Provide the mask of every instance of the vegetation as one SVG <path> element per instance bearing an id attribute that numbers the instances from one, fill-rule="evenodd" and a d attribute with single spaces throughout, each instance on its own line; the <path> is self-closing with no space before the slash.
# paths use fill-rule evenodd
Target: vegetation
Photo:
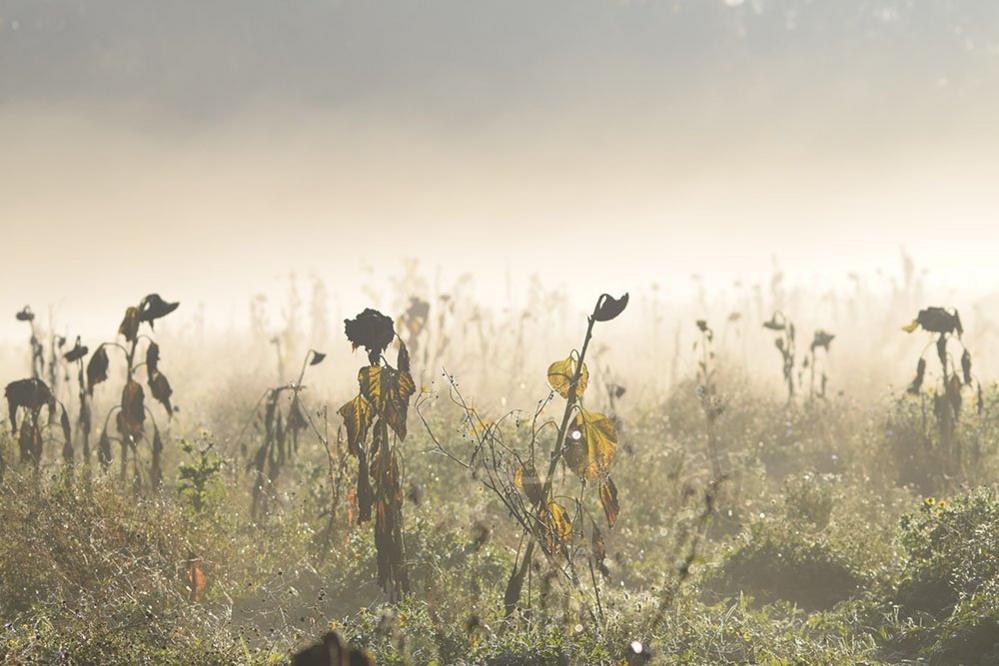
<path id="1" fill-rule="evenodd" d="M 694 341 L 663 368 L 661 301 L 601 295 L 587 312 L 576 312 L 563 293 L 534 285 L 526 307 L 493 310 L 475 300 L 465 282 L 433 294 L 413 265 L 395 284 L 393 316 L 370 307 L 345 320 L 344 337 L 325 331 L 326 308 L 315 308 L 311 339 L 294 315 L 275 332 L 255 300 L 253 345 L 214 352 L 213 365 L 183 363 L 199 351 L 167 331 L 178 307 L 152 293 L 127 311 L 116 339 L 87 346 L 42 330 L 28 306 L 16 316 L 33 327 L 22 375 L 7 386 L 8 423 L 0 440 L 0 657 L 3 663 L 231 664 L 321 663 L 330 650 L 389 664 L 707 664 L 992 664 L 999 661 L 999 461 L 995 388 L 972 372 L 972 345 L 955 309 L 915 307 L 909 286 L 887 309 L 909 313 L 889 327 L 886 339 L 911 340 L 899 328 L 916 311 L 909 335 L 928 335 L 908 390 L 871 392 L 847 362 L 858 337 L 831 333 L 843 318 L 807 327 L 812 311 L 796 313 L 775 275 L 769 297 L 751 294 L 727 316 L 677 319 L 676 337 Z M 279 382 L 248 360 L 252 347 L 268 358 L 277 339 Z M 540 350 L 581 333 L 581 345 L 539 362 Z M 108 350 L 122 352 L 121 387 L 110 387 Z M 176 394 L 163 373 L 158 338 L 169 349 Z M 300 354 L 301 372 L 285 377 L 285 354 Z M 778 347 L 750 360 L 747 339 Z M 162 412 L 146 406 L 139 371 Z M 813 331 L 807 351 L 795 347 L 802 330 Z M 635 344 L 634 328 L 646 328 L 648 345 Z M 392 301 L 368 290 L 373 305 Z"/>

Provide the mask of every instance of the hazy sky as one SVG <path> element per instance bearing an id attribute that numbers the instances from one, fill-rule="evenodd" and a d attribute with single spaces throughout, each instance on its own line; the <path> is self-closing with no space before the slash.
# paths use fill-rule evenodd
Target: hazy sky
<path id="1" fill-rule="evenodd" d="M 894 263 L 901 244 L 943 279 L 988 291 L 999 281 L 995 257 L 999 225 L 999 4 L 991 0 L 711 0 L 615 2 L 611 0 L 343 0 L 218 0 L 190 2 L 151 0 L 0 0 L 0 247 L 6 251 L 0 313 L 55 304 L 68 320 L 116 321 L 122 307 L 151 290 L 207 305 L 214 312 L 245 312 L 246 298 L 293 268 L 326 276 L 352 306 L 362 262 L 391 270 L 407 255 L 450 272 L 474 271 L 483 290 L 500 283 L 507 269 L 518 279 L 536 273 L 586 294 L 681 278 L 695 271 L 724 278 L 769 270 L 772 253 L 801 282 Z M 11 317 L 1 316 L 0 339 L 23 334 Z"/>

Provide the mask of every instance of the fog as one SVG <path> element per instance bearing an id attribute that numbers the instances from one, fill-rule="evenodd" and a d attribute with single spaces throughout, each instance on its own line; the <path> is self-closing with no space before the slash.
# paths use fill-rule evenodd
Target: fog
<path id="1" fill-rule="evenodd" d="M 903 246 L 926 268 L 932 296 L 988 297 L 999 274 L 991 254 L 996 240 L 998 11 L 989 3 L 617 2 L 545 3 L 304 3 L 0 2 L 0 220 L 7 257 L 0 293 L 0 311 L 12 313 L 28 302 L 74 330 L 102 334 L 123 306 L 154 290 L 202 306 L 212 328 L 245 327 L 248 300 L 291 273 L 325 279 L 346 311 L 366 304 L 361 284 L 387 280 L 407 257 L 450 279 L 471 272 L 479 298 L 519 294 L 533 274 L 552 287 L 566 286 L 584 308 L 592 293 L 641 289 L 658 282 L 676 299 L 692 296 L 691 273 L 703 274 L 710 288 L 765 277 L 776 258 L 791 284 L 823 290 L 849 287 L 847 275 L 893 268 Z M 0 322 L 0 339 L 19 342 L 24 334 L 10 316 Z"/>

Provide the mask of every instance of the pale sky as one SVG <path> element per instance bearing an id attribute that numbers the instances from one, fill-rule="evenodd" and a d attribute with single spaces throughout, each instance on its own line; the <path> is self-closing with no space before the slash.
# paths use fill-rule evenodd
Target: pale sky
<path id="1" fill-rule="evenodd" d="M 323 275 L 353 304 L 363 263 L 392 268 L 407 256 L 452 275 L 471 270 L 483 292 L 499 288 L 508 270 L 519 280 L 535 273 L 588 294 L 684 279 L 693 271 L 726 280 L 768 272 L 773 254 L 800 283 L 841 280 L 847 271 L 894 265 L 903 244 L 941 280 L 989 293 L 999 282 L 995 250 L 999 236 L 999 4 L 988 0 L 936 2 L 847 0 L 526 1 L 498 0 L 305 1 L 221 0 L 212 2 L 0 0 L 0 246 L 7 255 L 0 291 L 0 340 L 24 334 L 11 315 L 28 301 L 40 312 L 53 304 L 70 321 L 116 321 L 122 308 L 152 290 L 206 306 L 217 319 L 245 312 L 247 298 L 290 270 Z"/>

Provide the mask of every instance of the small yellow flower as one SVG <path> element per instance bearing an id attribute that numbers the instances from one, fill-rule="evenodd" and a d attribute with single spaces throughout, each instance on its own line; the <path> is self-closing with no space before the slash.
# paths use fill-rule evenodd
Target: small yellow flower
<path id="1" fill-rule="evenodd" d="M 938 508 L 942 510 L 946 508 L 948 506 L 947 505 L 946 501 L 942 500 L 940 500 L 937 504 Z"/>
<path id="2" fill-rule="evenodd" d="M 936 504 L 936 500 L 932 497 L 926 497 L 924 501 L 926 505 L 931 507 L 935 505 Z"/>

